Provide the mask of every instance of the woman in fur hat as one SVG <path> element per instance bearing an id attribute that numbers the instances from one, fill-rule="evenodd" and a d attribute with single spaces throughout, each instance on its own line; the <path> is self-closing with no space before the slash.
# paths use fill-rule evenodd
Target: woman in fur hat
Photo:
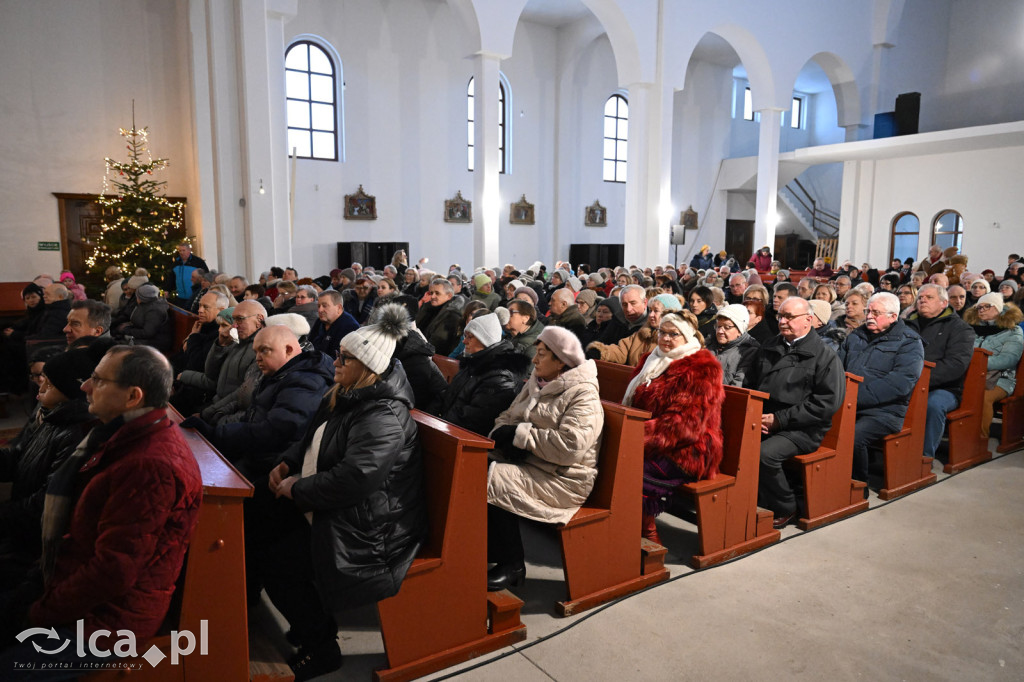
<path id="1" fill-rule="evenodd" d="M 396 594 L 424 539 L 427 528 L 420 453 L 416 424 L 409 412 L 414 396 L 402 366 L 393 359 L 397 341 L 408 332 L 408 318 L 388 313 L 396 308 L 387 306 L 377 323 L 356 330 L 343 337 L 335 367 L 335 385 L 326 395 L 304 438 L 284 455 L 283 461 L 270 473 L 269 490 L 278 498 L 266 521 L 279 529 L 277 544 L 263 554 L 271 558 L 261 569 L 267 594 L 291 625 L 293 638 L 301 645 L 297 654 L 289 661 L 298 681 L 335 671 L 342 663 L 336 638 L 338 630 L 331 613 L 375 602 Z"/>
<path id="2" fill-rule="evenodd" d="M 993 404 L 1014 392 L 1016 380 L 1016 369 L 1024 349 L 1024 336 L 1019 325 L 1024 319 L 1024 315 L 1016 305 L 1004 301 L 1000 293 L 989 293 L 982 296 L 976 304 L 964 312 L 963 319 L 975 330 L 975 346 L 989 350 L 993 353 L 988 359 L 988 372 L 982 410 L 982 434 L 987 440 L 993 415 Z"/>
<path id="3" fill-rule="evenodd" d="M 660 320 L 657 348 L 643 358 L 624 394 L 623 404 L 651 412 L 653 416 L 645 423 L 644 446 L 643 508 L 642 536 L 661 545 L 654 519 L 665 509 L 680 486 L 686 483 L 716 477 L 723 452 L 721 411 L 725 396 L 722 367 L 714 356 L 703 347 L 703 338 L 697 330 L 697 320 L 690 311 L 668 312 Z"/>

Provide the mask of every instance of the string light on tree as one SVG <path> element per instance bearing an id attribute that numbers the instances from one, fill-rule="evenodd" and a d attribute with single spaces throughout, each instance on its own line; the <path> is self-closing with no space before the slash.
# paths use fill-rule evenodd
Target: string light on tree
<path id="1" fill-rule="evenodd" d="M 185 234 L 183 225 L 184 203 L 169 200 L 160 194 L 167 182 L 150 179 L 153 174 L 168 167 L 168 159 L 153 158 L 148 146 L 148 128 L 135 128 L 134 115 L 131 129 L 120 128 L 118 133 L 127 140 L 128 162 L 119 162 L 109 157 L 105 158 L 106 173 L 103 179 L 103 189 L 97 200 L 104 210 L 98 238 L 93 251 L 86 259 L 86 265 L 92 272 L 103 272 L 109 265 L 118 265 L 127 277 L 141 266 L 154 274 L 167 268 Z"/>

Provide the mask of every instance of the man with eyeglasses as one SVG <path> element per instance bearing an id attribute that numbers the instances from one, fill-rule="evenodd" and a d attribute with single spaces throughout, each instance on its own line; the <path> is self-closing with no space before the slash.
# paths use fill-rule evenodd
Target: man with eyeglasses
<path id="1" fill-rule="evenodd" d="M 852 478 L 867 483 L 869 466 L 869 448 L 885 436 L 901 430 L 913 389 L 923 369 L 924 349 L 920 336 L 899 319 L 900 301 L 893 293 L 881 292 L 873 295 L 868 299 L 865 323 L 849 333 L 839 351 L 839 356 L 847 372 L 863 377 L 858 394 L 853 456 Z"/>
<path id="2" fill-rule="evenodd" d="M 343 294 L 345 310 L 355 318 L 360 325 L 365 324 L 376 302 L 377 292 L 374 283 L 366 275 L 359 275 L 355 282 L 355 286 Z"/>
<path id="3" fill-rule="evenodd" d="M 216 344 L 211 348 L 208 364 L 219 367 L 217 374 L 217 387 L 213 401 L 200 412 L 202 418 L 207 422 L 216 423 L 228 404 L 233 402 L 234 394 L 242 385 L 246 378 L 246 374 L 255 361 L 253 342 L 256 333 L 265 326 L 266 310 L 259 302 L 249 300 L 240 303 L 232 310 L 232 321 L 238 335 L 238 343 L 223 347 Z"/>
<path id="4" fill-rule="evenodd" d="M 835 352 L 824 344 L 812 326 L 812 311 L 807 300 L 794 295 L 782 301 L 778 314 L 779 333 L 763 345 L 758 389 L 769 394 L 763 410 L 758 505 L 772 511 L 775 515 L 774 528 L 781 528 L 794 519 L 798 512 L 797 501 L 783 469 L 783 463 L 793 456 L 814 451 L 820 445 L 845 394 L 845 376 L 843 368 Z"/>
<path id="5" fill-rule="evenodd" d="M 157 633 L 167 613 L 196 520 L 203 492 L 200 470 L 177 425 L 170 420 L 166 409 L 172 382 L 172 367 L 159 351 L 147 346 L 115 346 L 107 352 L 82 386 L 91 412 L 100 422 L 49 478 L 42 524 L 42 562 L 45 589 L 28 611 L 28 621 L 33 627 L 57 627 L 65 638 L 73 638 L 74 623 L 82 620 L 85 634 L 92 641 L 99 632 L 129 631 L 142 643 Z M 5 620 L 18 624 L 18 614 L 5 612 Z M 82 663 L 68 646 L 68 661 Z"/>
<path id="6" fill-rule="evenodd" d="M 936 363 L 930 374 L 928 405 L 923 456 L 934 457 L 944 431 L 947 413 L 957 408 L 961 397 L 965 375 L 972 356 L 975 336 L 972 328 L 950 309 L 948 293 L 944 288 L 934 284 L 925 284 L 919 289 L 916 304 L 917 311 L 906 318 L 908 326 L 919 334 L 924 344 L 924 360 Z"/>

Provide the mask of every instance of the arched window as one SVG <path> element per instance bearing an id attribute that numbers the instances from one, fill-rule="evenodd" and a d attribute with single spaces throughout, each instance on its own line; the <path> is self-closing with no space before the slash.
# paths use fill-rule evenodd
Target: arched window
<path id="1" fill-rule="evenodd" d="M 936 244 L 944 249 L 954 245 L 959 251 L 962 247 L 963 227 L 963 218 L 956 210 L 944 210 L 937 215 L 932 224 L 932 243 Z"/>
<path id="2" fill-rule="evenodd" d="M 507 82 L 503 74 L 499 74 L 498 121 L 498 138 L 499 164 L 500 174 L 508 173 L 508 156 L 507 152 L 509 136 L 507 109 L 508 109 Z M 467 87 L 467 170 L 474 171 L 474 158 L 474 78 L 470 77 Z"/>
<path id="3" fill-rule="evenodd" d="M 897 258 L 904 262 L 908 257 L 917 260 L 919 240 L 920 222 L 917 216 L 910 212 L 904 212 L 897 215 L 892 221 L 890 247 L 890 261 Z"/>
<path id="4" fill-rule="evenodd" d="M 298 157 L 323 160 L 339 160 L 339 154 L 339 68 L 326 48 L 310 39 L 299 39 L 287 48 L 285 56 L 285 86 L 289 153 L 295 148 Z"/>
<path id="5" fill-rule="evenodd" d="M 603 179 L 608 182 L 626 182 L 627 155 L 628 103 L 625 97 L 620 94 L 614 94 L 606 100 L 604 111 L 604 146 Z"/>

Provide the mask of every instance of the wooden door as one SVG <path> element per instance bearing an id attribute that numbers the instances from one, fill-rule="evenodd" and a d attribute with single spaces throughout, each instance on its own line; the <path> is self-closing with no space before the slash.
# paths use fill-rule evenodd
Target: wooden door
<path id="1" fill-rule="evenodd" d="M 87 273 L 85 260 L 91 252 L 100 232 L 102 209 L 96 201 L 97 196 L 90 194 L 76 194 L 54 193 L 58 201 L 60 223 L 61 251 L 63 268 L 75 274 L 77 281 L 85 286 L 87 293 L 92 297 L 102 292 L 104 288 L 103 273 Z M 56 277 L 60 273 L 53 273 Z"/>
<path id="2" fill-rule="evenodd" d="M 749 261 L 753 254 L 753 242 L 754 220 L 734 220 L 726 219 L 726 226 L 725 251 L 735 257 L 741 268 Z"/>

